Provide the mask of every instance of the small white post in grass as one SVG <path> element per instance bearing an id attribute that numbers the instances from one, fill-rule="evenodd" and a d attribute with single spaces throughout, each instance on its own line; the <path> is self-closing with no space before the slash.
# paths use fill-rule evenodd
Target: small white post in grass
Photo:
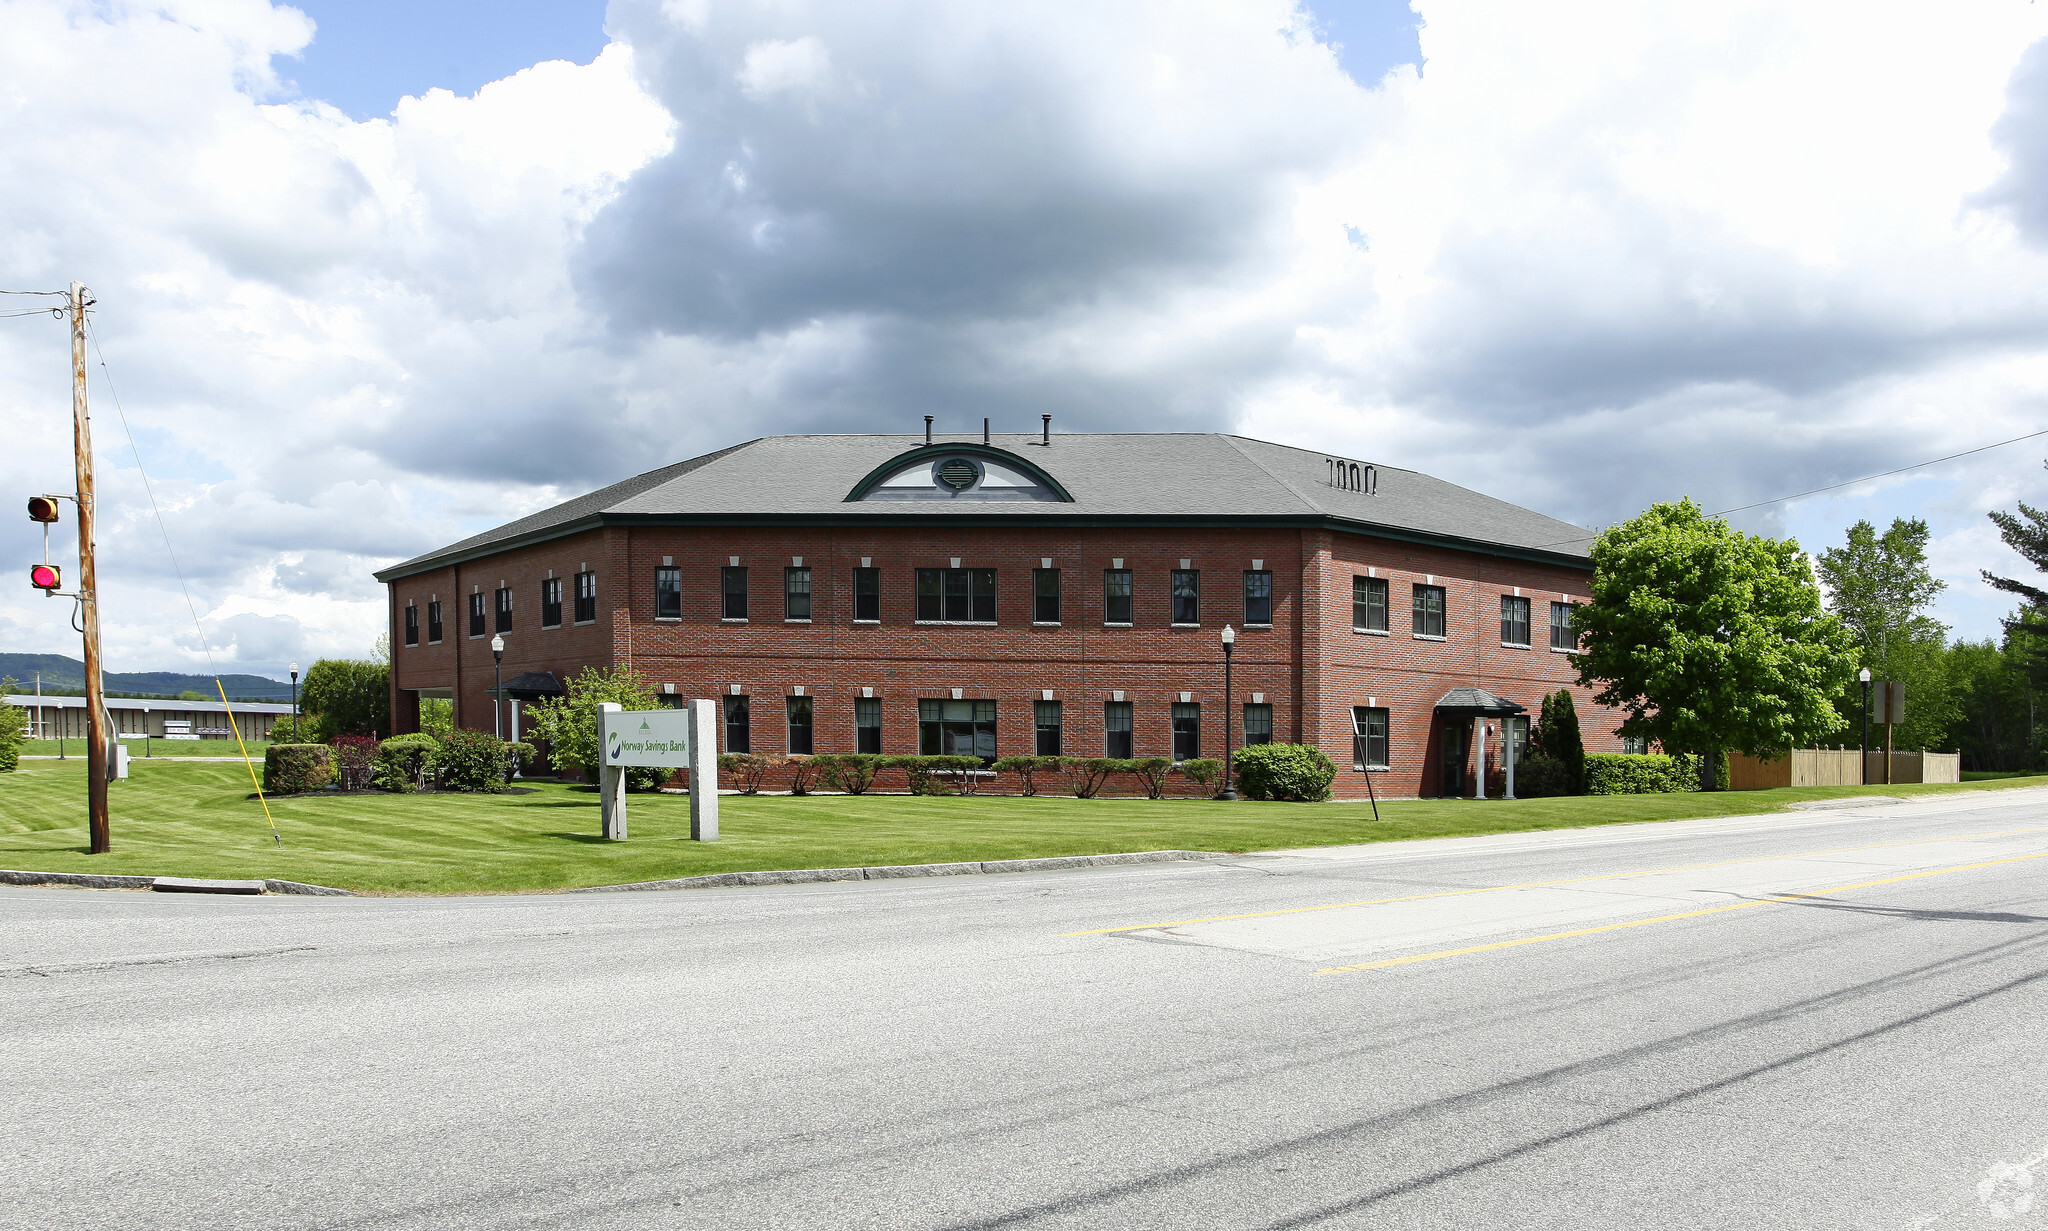
<path id="1" fill-rule="evenodd" d="M 600 793 L 602 836 L 609 840 L 625 840 L 627 836 L 627 821 L 625 792 L 626 774 L 624 767 L 615 763 L 609 751 L 617 734 L 615 729 L 623 714 L 622 706 L 616 703 L 599 703 L 600 780 L 598 784 Z"/>
<path id="2" fill-rule="evenodd" d="M 715 841 L 719 836 L 718 813 L 717 725 L 719 721 L 719 706 L 714 700 L 699 699 L 688 702 L 688 767 L 690 771 L 690 811 L 692 840 Z"/>

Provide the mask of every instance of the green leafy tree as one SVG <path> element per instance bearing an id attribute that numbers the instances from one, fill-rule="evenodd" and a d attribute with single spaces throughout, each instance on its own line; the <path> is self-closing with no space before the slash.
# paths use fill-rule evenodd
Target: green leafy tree
<path id="1" fill-rule="evenodd" d="M 419 702 L 419 724 L 421 732 L 443 739 L 453 731 L 453 699 L 422 697 Z"/>
<path id="2" fill-rule="evenodd" d="M 1811 744 L 1847 725 L 1832 703 L 1857 668 L 1853 636 L 1823 607 L 1817 582 L 1797 543 L 1742 534 L 1688 500 L 1657 505 L 1601 534 L 1590 551 L 1595 565 L 1590 600 L 1573 615 L 1582 649 L 1570 657 L 1582 685 L 1597 687 L 1595 702 L 1624 712 L 1619 735 L 1656 742 L 1668 752 L 1702 753 L 1711 767 L 1727 749 L 1763 756 Z"/>
<path id="3" fill-rule="evenodd" d="M 12 772 L 17 769 L 21 746 L 26 739 L 28 720 L 24 710 L 0 700 L 0 772 Z M 18 682 L 11 677 L 0 678 L 0 697 L 16 693 Z"/>
<path id="4" fill-rule="evenodd" d="M 1957 642 L 1949 652 L 1949 672 L 1956 685 L 1959 715 L 1953 738 L 1963 757 L 1962 768 L 1980 771 L 2013 771 L 2031 768 L 2039 763 L 2035 734 L 2033 695 L 2026 655 L 2009 638 L 2004 646 L 1987 639 L 1980 642 Z"/>
<path id="5" fill-rule="evenodd" d="M 1898 681 L 1906 686 L 1906 721 L 1894 734 L 1898 747 L 1946 748 L 1961 714 L 1961 702 L 1946 646 L 1947 628 L 1925 612 L 1947 585 L 1928 570 L 1925 552 L 1930 533 L 1924 520 L 1897 518 L 1882 536 L 1867 519 L 1849 528 L 1844 546 L 1820 552 L 1815 566 L 1829 593 L 1828 605 L 1856 639 L 1862 663 L 1871 669 L 1874 681 Z M 1862 723 L 1863 689 L 1852 681 L 1836 699 L 1837 709 L 1854 730 Z"/>
<path id="6" fill-rule="evenodd" d="M 661 706 L 647 677 L 625 665 L 604 671 L 590 666 L 566 683 L 564 696 L 536 703 L 528 712 L 532 716 L 534 737 L 549 744 L 549 760 L 559 772 L 574 771 L 590 782 L 597 782 L 602 759 L 598 736 L 598 706 L 611 701 L 628 711 L 652 710 Z M 628 769 L 628 785 L 635 789 L 654 789 L 668 776 L 669 770 L 654 768 Z"/>
<path id="7" fill-rule="evenodd" d="M 2023 663 L 2033 686 L 2048 683 L 2048 590 L 2016 579 L 2000 577 L 1986 570 L 1980 574 L 1993 587 L 2021 597 L 2023 608 L 2005 620 L 2007 650 Z M 2017 514 L 1994 510 L 1988 514 L 2006 544 L 2040 571 L 2048 571 L 2048 513 L 2019 501 Z"/>
<path id="8" fill-rule="evenodd" d="M 308 723 L 311 740 L 324 743 L 341 734 L 378 737 L 391 735 L 389 704 L 390 669 L 388 663 L 371 660 L 322 659 L 313 663 L 304 676 L 300 692 L 300 710 L 316 716 Z"/>

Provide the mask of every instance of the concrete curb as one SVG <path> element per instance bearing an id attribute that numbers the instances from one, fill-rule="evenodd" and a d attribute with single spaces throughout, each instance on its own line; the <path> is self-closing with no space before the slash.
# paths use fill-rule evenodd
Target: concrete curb
<path id="1" fill-rule="evenodd" d="M 692 889 L 1006 873 L 1228 858 L 1227 852 L 1169 850 L 1131 853 L 980 862 L 722 873 L 677 879 L 569 889 L 565 893 L 623 892 Z"/>
<path id="2" fill-rule="evenodd" d="M 159 879 L 180 887 L 184 878 L 26 871 L 20 870 L 0 870 L 0 884 L 26 886 L 68 885 L 96 889 L 156 889 Z M 281 895 L 324 896 L 357 896 L 347 889 L 272 879 L 261 881 L 260 892 Z"/>

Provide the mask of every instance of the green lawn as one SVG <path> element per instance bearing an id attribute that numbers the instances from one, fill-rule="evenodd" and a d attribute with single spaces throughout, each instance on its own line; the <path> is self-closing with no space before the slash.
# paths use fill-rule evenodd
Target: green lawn
<path id="1" fill-rule="evenodd" d="M 240 753 L 234 739 L 172 740 L 153 738 L 146 741 L 139 739 L 122 739 L 122 743 L 129 748 L 132 760 L 142 760 L 146 750 L 150 759 L 178 757 L 239 757 Z M 25 756 L 62 756 L 83 762 L 88 744 L 82 739 L 28 740 L 21 745 L 21 754 Z M 252 740 L 246 743 L 249 757 L 260 767 L 269 742 Z"/>
<path id="2" fill-rule="evenodd" d="M 630 797 L 630 842 L 602 841 L 595 794 L 552 783 L 520 796 L 361 796 L 279 800 L 270 805 L 285 844 L 275 846 L 241 765 L 168 761 L 137 762 L 132 779 L 113 785 L 113 853 L 85 854 L 83 760 L 27 762 L 0 780 L 0 868 L 288 879 L 369 891 L 434 893 L 539 890 L 688 876 L 721 871 L 968 861 L 1177 848 L 1240 851 L 1756 813 L 1793 801 L 1867 793 L 1907 794 L 2048 784 L 2047 775 L 1977 785 L 1906 786 L 1485 802 L 1432 800 L 1383 803 L 1378 824 L 1365 804 L 1288 805 L 1241 802 L 869 796 L 721 797 L 722 841 L 702 845 L 688 841 L 688 798 L 665 795 Z"/>

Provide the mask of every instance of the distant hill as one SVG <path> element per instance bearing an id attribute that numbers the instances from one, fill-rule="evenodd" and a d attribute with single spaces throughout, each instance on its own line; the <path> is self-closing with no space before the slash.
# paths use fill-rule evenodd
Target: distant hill
<path id="1" fill-rule="evenodd" d="M 42 688 L 47 693 L 80 693 L 84 687 L 83 662 L 63 655 L 45 654 L 0 653 L 0 677 L 13 676 L 24 693 L 33 691 L 36 671 L 42 672 Z M 176 697 L 187 691 L 198 692 L 210 698 L 217 697 L 212 676 L 166 672 L 105 672 L 102 683 L 108 692 L 150 696 Z M 292 691 L 288 682 L 247 674 L 228 674 L 219 678 L 231 700 L 288 700 Z"/>

